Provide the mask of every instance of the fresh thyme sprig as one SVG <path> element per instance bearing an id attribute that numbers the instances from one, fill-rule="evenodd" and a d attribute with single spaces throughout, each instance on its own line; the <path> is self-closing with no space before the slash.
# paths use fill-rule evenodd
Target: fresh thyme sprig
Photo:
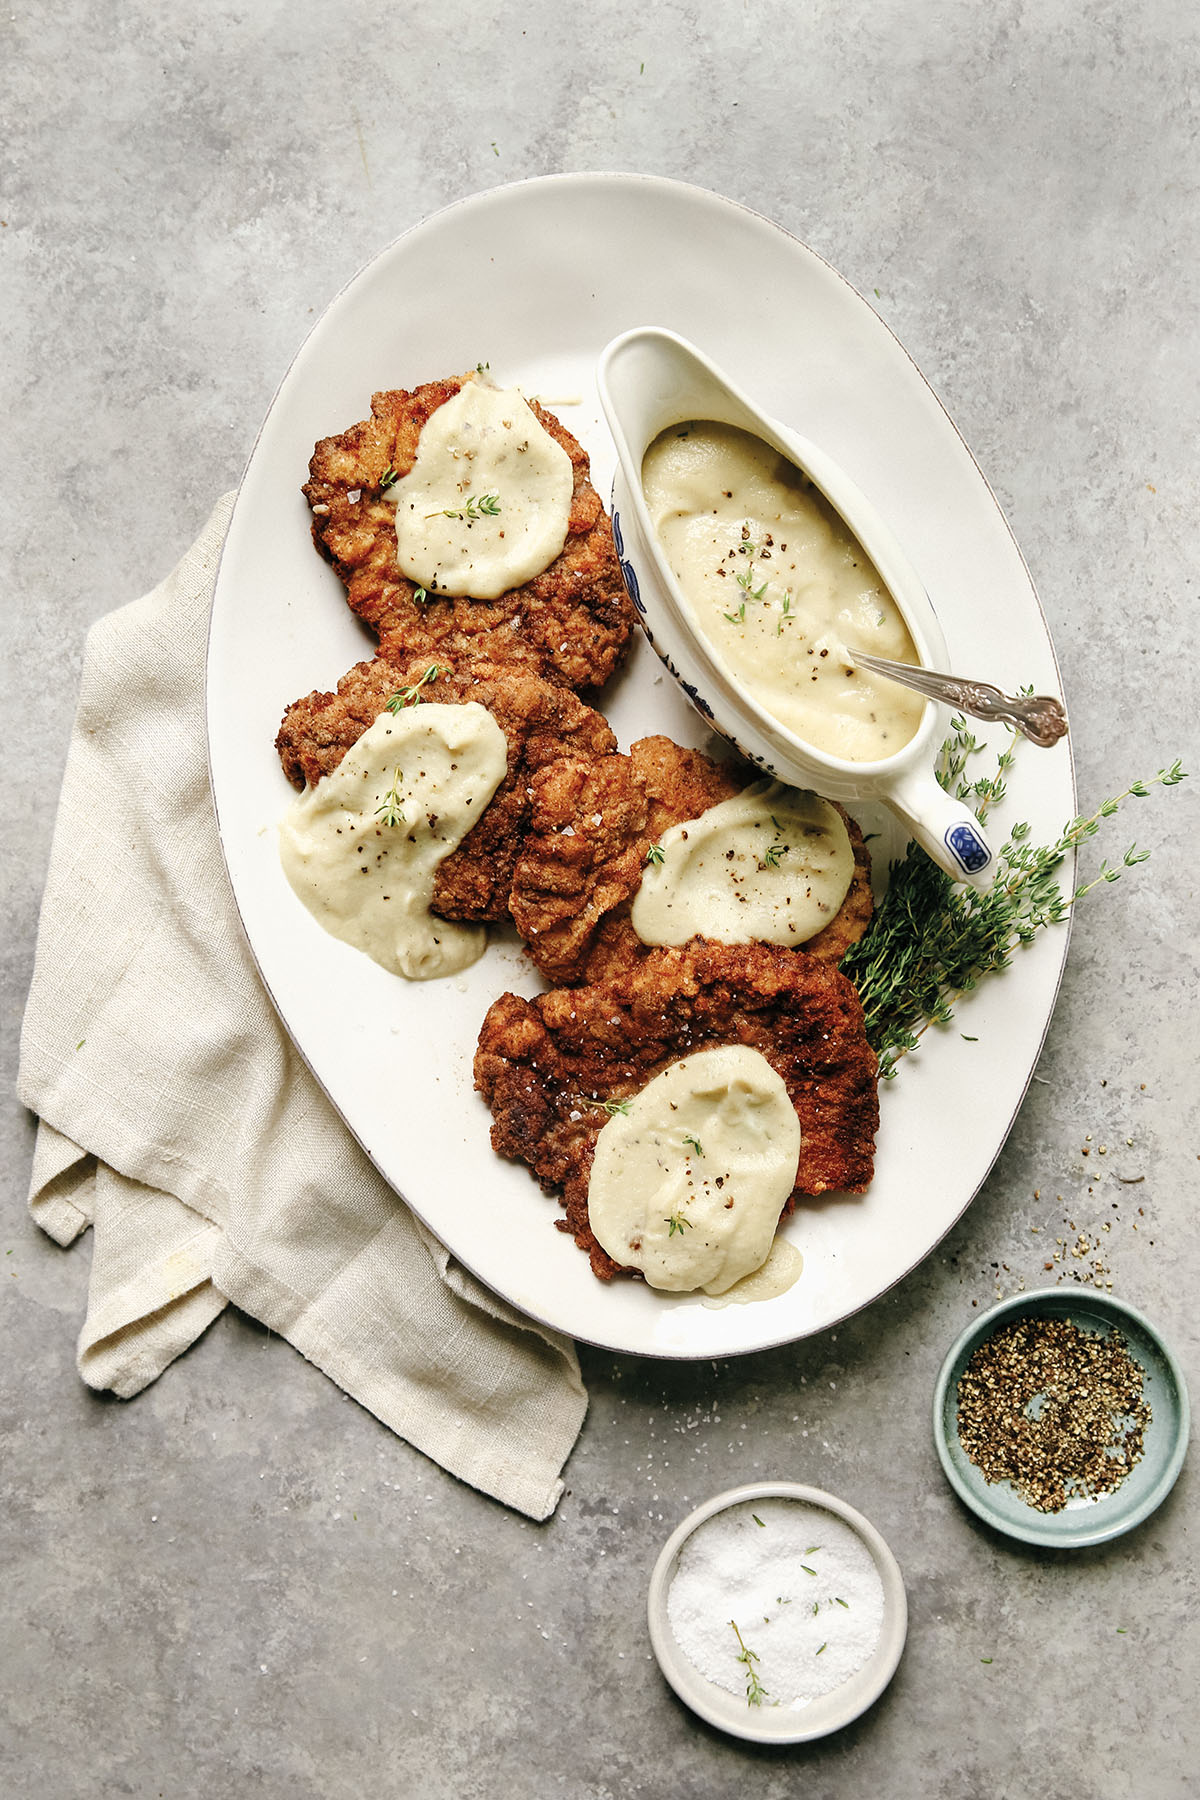
<path id="1" fill-rule="evenodd" d="M 880 1079 L 891 1079 L 902 1056 L 915 1049 L 928 1025 L 951 1020 L 955 1002 L 986 974 L 1007 968 L 1015 951 L 1048 925 L 1064 921 L 1080 898 L 1145 860 L 1147 854 L 1131 844 L 1117 867 L 1103 861 L 1096 877 L 1065 897 L 1057 879 L 1064 861 L 1130 798 L 1145 798 L 1154 786 L 1170 787 L 1187 778 L 1179 760 L 1146 781 L 1140 780 L 1087 815 L 1072 818 L 1050 845 L 1032 845 L 1028 824 L 1015 825 L 999 853 L 996 877 L 986 892 L 958 887 L 915 843 L 892 869 L 888 891 L 863 939 L 848 951 L 840 966 L 857 987 L 864 1009 L 867 1036 L 880 1057 Z M 1004 798 L 1007 775 L 1013 761 L 1015 738 L 1001 751 L 994 776 L 971 779 L 969 761 L 983 747 L 958 718 L 944 748 L 938 779 L 961 798 L 974 801 L 978 817 Z"/>
<path id="2" fill-rule="evenodd" d="M 392 783 L 380 806 L 376 808 L 376 815 L 384 826 L 393 827 L 406 821 L 400 802 L 399 788 L 403 778 L 402 771 L 397 765 Z"/>
<path id="3" fill-rule="evenodd" d="M 764 852 L 760 868 L 773 870 L 779 868 L 782 858 L 790 853 L 790 845 L 783 842 L 784 828 L 775 815 L 770 815 L 770 820 L 775 832 L 775 838 L 771 845 Z"/>
<path id="4" fill-rule="evenodd" d="M 663 1220 L 669 1226 L 668 1234 L 670 1238 L 677 1234 L 682 1234 L 684 1230 L 693 1228 L 693 1222 L 680 1212 L 676 1212 Z"/>
<path id="5" fill-rule="evenodd" d="M 645 862 L 647 866 L 661 866 L 665 861 L 665 852 L 661 845 L 656 843 L 650 845 L 646 853 Z"/>
<path id="6" fill-rule="evenodd" d="M 756 543 L 751 534 L 750 527 L 748 523 L 742 525 L 741 540 L 736 547 L 738 555 L 746 558 L 745 566 L 734 571 L 735 579 L 744 596 L 735 611 L 723 611 L 724 618 L 733 625 L 745 623 L 747 600 L 758 602 L 763 601 L 769 606 L 771 602 L 765 599 L 768 589 L 772 585 L 770 575 L 763 577 L 761 564 L 771 558 L 770 536 L 766 545 Z M 793 597 L 790 590 L 784 590 L 776 630 L 777 637 L 782 635 L 785 623 L 794 622 L 797 616 L 792 610 Z"/>
<path id="7" fill-rule="evenodd" d="M 743 527 L 743 537 L 737 548 L 738 554 L 747 557 L 747 566 L 736 574 L 735 578 L 738 585 L 749 599 L 756 600 L 762 599 L 768 586 L 768 580 L 764 579 L 758 587 L 754 586 L 756 559 L 761 559 L 763 554 L 762 547 L 756 544 L 750 537 L 747 529 Z"/>
<path id="8" fill-rule="evenodd" d="M 703 1157 L 705 1153 L 702 1145 L 696 1137 L 689 1135 L 685 1135 L 682 1140 L 685 1145 L 691 1145 L 697 1155 Z"/>
<path id="9" fill-rule="evenodd" d="M 630 1102 L 619 1100 L 607 1100 L 599 1103 L 601 1107 L 610 1117 L 618 1114 L 628 1116 L 630 1112 Z"/>
<path id="10" fill-rule="evenodd" d="M 736 1660 L 746 1668 L 746 1690 L 747 1704 L 754 1706 L 761 1705 L 768 1692 L 761 1682 L 753 1665 L 759 1661 L 757 1653 L 747 1647 L 735 1621 L 731 1619 L 729 1623 L 735 1634 L 739 1645 L 739 1652 Z"/>
<path id="11" fill-rule="evenodd" d="M 998 756 L 995 774 L 970 780 L 965 775 L 971 757 L 981 752 L 986 746 L 968 730 L 964 719 L 960 716 L 952 720 L 952 735 L 942 745 L 937 773 L 941 785 L 948 791 L 953 788 L 958 798 L 967 801 L 974 800 L 976 816 L 982 821 L 991 806 L 1000 804 L 1006 796 L 1008 773 L 1012 766 L 1019 737 L 1014 730 Z M 1030 686 L 1017 690 L 1025 697 L 1034 692 Z"/>
<path id="12" fill-rule="evenodd" d="M 386 704 L 386 710 L 394 714 L 405 708 L 420 702 L 422 691 L 426 686 L 434 684 L 442 674 L 450 672 L 435 663 L 430 665 L 419 679 L 410 685 L 403 688 L 391 697 Z"/>
<path id="13" fill-rule="evenodd" d="M 498 492 L 488 492 L 479 496 L 469 495 L 461 508 L 436 509 L 424 516 L 428 518 L 443 516 L 453 519 L 471 522 L 482 516 L 498 516 L 501 510 Z"/>
<path id="14" fill-rule="evenodd" d="M 380 495 L 386 492 L 389 488 L 397 483 L 399 476 L 394 468 L 390 464 L 380 479 L 378 486 Z"/>

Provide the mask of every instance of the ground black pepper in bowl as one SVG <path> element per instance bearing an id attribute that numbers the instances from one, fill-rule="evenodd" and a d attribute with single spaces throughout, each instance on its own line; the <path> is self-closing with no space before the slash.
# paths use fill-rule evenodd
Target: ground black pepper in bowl
<path id="1" fill-rule="evenodd" d="M 1115 1490 L 1141 1458 L 1152 1410 L 1142 1396 L 1143 1373 L 1118 1330 L 1091 1334 L 1064 1317 L 1025 1316 L 1001 1326 L 976 1349 L 959 1380 L 957 1390 L 957 1435 L 964 1451 L 989 1484 L 1007 1480 L 1027 1504 L 1043 1512 L 1059 1512 L 1072 1497 L 1095 1497 Z"/>

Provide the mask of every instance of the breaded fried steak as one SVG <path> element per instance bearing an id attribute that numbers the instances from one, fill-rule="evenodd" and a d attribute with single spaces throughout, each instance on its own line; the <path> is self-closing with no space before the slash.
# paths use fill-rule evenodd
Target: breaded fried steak
<path id="1" fill-rule="evenodd" d="M 540 575 L 492 600 L 424 594 L 398 567 L 394 499 L 389 503 L 381 484 L 412 471 L 421 430 L 432 414 L 461 389 L 467 376 L 427 383 L 416 390 L 379 392 L 372 397 L 370 418 L 316 444 L 304 492 L 311 506 L 313 539 L 346 585 L 350 605 L 377 634 L 381 649 L 402 655 L 429 652 L 456 659 L 469 652 L 489 660 L 523 662 L 569 688 L 582 689 L 603 684 L 621 661 L 634 625 L 634 613 L 621 576 L 609 522 L 590 478 L 587 454 L 558 420 L 534 401 L 528 402 L 541 425 L 570 458 L 574 477 L 564 550 Z"/>
<path id="2" fill-rule="evenodd" d="M 286 774 L 296 787 L 315 784 L 338 765 L 346 753 L 388 706 L 420 705 L 424 700 L 446 703 L 478 702 L 492 714 L 508 739 L 508 773 L 472 830 L 438 868 L 431 909 L 446 919 L 480 922 L 503 918 L 507 912 L 514 863 L 527 821 L 530 785 L 543 765 L 567 752 L 583 765 L 612 753 L 616 742 L 605 720 L 564 687 L 553 684 L 527 668 L 469 660 L 460 665 L 427 655 L 403 658 L 383 656 L 359 664 L 340 680 L 335 693 L 315 692 L 288 707 L 275 742 Z"/>
<path id="3" fill-rule="evenodd" d="M 563 760 L 545 766 L 533 779 L 529 827 L 514 873 L 511 911 L 537 969 L 557 983 L 596 982 L 631 967 L 650 953 L 635 933 L 629 914 L 651 848 L 669 827 L 691 820 L 741 791 L 755 776 L 745 765 L 726 768 L 699 752 L 682 748 L 660 735 L 634 742 L 628 755 Z M 869 856 L 859 827 L 840 809 L 854 852 L 854 874 L 846 898 L 830 923 L 800 947 L 809 956 L 835 966 L 848 947 L 864 934 L 872 914 Z"/>
<path id="4" fill-rule="evenodd" d="M 799 1118 L 803 1135 L 794 1197 L 831 1191 L 863 1192 L 872 1178 L 878 1107 L 876 1058 L 865 1037 L 861 1005 L 850 981 L 821 962 L 774 946 L 729 947 L 695 939 L 682 949 L 655 949 L 634 967 L 606 982 L 547 993 L 530 1000 L 508 993 L 494 1003 L 484 1022 L 475 1059 L 475 1083 L 493 1112 L 492 1144 L 500 1154 L 526 1162 L 546 1190 L 559 1189 L 567 1217 L 562 1224 L 589 1253 L 594 1273 L 607 1280 L 621 1269 L 596 1241 L 588 1217 L 588 1185 L 597 1139 L 609 1116 L 603 1103 L 628 1100 L 667 1065 L 694 1051 L 735 1043 L 759 1051 L 782 1078 Z"/>

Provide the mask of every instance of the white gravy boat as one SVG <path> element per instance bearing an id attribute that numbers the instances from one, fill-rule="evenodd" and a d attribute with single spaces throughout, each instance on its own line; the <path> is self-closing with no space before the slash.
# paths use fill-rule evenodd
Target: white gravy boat
<path id="1" fill-rule="evenodd" d="M 914 737 L 891 755 L 874 761 L 846 761 L 803 740 L 759 706 L 705 637 L 659 546 L 644 499 L 641 474 L 645 451 L 662 430 L 688 419 L 706 419 L 742 428 L 770 445 L 812 481 L 862 545 L 905 620 L 921 663 L 928 668 L 947 669 L 948 651 L 928 595 L 896 539 L 862 492 L 821 449 L 758 410 L 698 349 L 668 330 L 644 326 L 621 334 L 604 349 L 598 364 L 599 393 L 619 458 L 612 499 L 613 530 L 624 578 L 649 640 L 672 675 L 711 725 L 749 760 L 788 785 L 810 788 L 835 801 L 884 801 L 938 865 L 956 879 L 983 889 L 991 884 L 996 858 L 974 813 L 940 787 L 933 770 L 949 717 L 946 708 L 927 701 Z"/>

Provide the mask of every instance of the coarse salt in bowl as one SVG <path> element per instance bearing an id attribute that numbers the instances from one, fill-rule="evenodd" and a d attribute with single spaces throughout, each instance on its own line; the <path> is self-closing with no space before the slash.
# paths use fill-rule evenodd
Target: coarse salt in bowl
<path id="1" fill-rule="evenodd" d="M 665 1677 L 681 1699 L 709 1723 L 736 1736 L 764 1743 L 799 1743 L 819 1738 L 853 1721 L 877 1699 L 895 1673 L 907 1633 L 907 1605 L 902 1575 L 889 1547 L 868 1520 L 835 1496 L 797 1483 L 775 1482 L 742 1487 L 717 1496 L 693 1512 L 670 1537 L 657 1560 L 648 1592 L 648 1619 L 652 1645 Z"/>

